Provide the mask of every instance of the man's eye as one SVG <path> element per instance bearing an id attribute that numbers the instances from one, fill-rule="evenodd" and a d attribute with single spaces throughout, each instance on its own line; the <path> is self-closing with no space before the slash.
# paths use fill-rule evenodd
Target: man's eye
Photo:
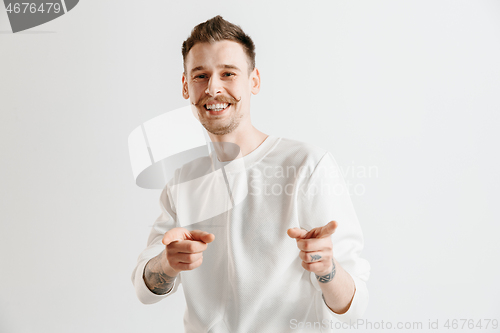
<path id="1" fill-rule="evenodd" d="M 223 76 L 226 77 L 234 76 L 234 73 L 224 73 Z"/>
<path id="2" fill-rule="evenodd" d="M 202 74 L 195 76 L 195 78 L 203 79 L 206 78 L 206 75 Z"/>

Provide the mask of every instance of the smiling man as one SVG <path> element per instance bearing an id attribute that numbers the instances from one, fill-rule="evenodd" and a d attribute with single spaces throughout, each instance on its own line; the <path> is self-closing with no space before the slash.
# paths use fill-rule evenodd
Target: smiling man
<path id="1" fill-rule="evenodd" d="M 199 119 L 208 132 L 219 137 L 228 135 L 238 129 L 248 129 L 250 124 L 249 112 L 250 104 L 250 93 L 256 94 L 259 90 L 260 79 L 258 70 L 251 67 L 247 60 L 240 44 L 227 40 L 214 43 L 200 43 L 193 46 L 188 55 L 185 66 L 190 69 L 185 71 L 182 78 L 183 86 L 183 96 L 187 99 L 191 98 L 198 110 Z M 238 125 L 243 121 L 242 127 Z"/>
<path id="2" fill-rule="evenodd" d="M 362 233 L 342 175 L 331 154 L 323 149 L 296 141 L 264 134 L 252 125 L 250 115 L 250 97 L 260 91 L 260 74 L 255 65 L 255 48 L 251 39 L 237 26 L 217 16 L 195 27 L 190 36 L 183 44 L 184 72 L 182 76 L 182 96 L 190 101 L 197 117 L 214 143 L 230 143 L 238 146 L 243 167 L 235 171 L 227 163 L 232 160 L 221 150 L 208 157 L 195 160 L 182 167 L 164 189 L 160 197 L 162 213 L 153 226 L 146 249 L 140 255 L 132 277 L 139 299 L 144 303 L 158 302 L 175 292 L 182 281 L 187 305 L 184 321 L 186 332 L 281 332 L 307 330 L 328 332 L 341 322 L 349 323 L 359 318 L 367 307 L 368 293 L 366 287 L 370 266 L 360 255 L 363 245 Z M 201 221 L 183 221 L 177 210 L 176 198 L 171 189 L 181 176 L 195 174 L 215 166 L 224 169 L 226 173 L 243 172 L 245 185 L 251 189 L 244 200 L 225 212 Z M 221 200 L 215 190 L 206 192 L 207 202 Z M 193 202 L 193 209 L 198 209 L 201 203 Z"/>

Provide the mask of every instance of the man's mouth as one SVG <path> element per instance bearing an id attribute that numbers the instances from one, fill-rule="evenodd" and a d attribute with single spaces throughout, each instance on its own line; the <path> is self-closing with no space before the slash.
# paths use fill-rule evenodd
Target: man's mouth
<path id="1" fill-rule="evenodd" d="M 223 112 L 232 104 L 226 103 L 217 103 L 215 104 L 205 104 L 204 107 L 210 114 L 215 115 L 221 114 Z"/>

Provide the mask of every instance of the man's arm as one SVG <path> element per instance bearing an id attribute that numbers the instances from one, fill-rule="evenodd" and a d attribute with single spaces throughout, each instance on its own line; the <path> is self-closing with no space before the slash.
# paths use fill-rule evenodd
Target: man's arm
<path id="1" fill-rule="evenodd" d="M 363 247 L 363 235 L 350 197 L 348 188 L 341 170 L 330 153 L 326 153 L 314 169 L 310 176 L 306 177 L 301 187 L 299 199 L 298 214 L 300 226 L 312 230 L 305 240 L 296 238 L 304 238 L 307 231 L 300 229 L 290 236 L 297 239 L 297 245 L 301 251 L 299 255 L 302 260 L 302 265 L 305 269 L 314 273 L 311 277 L 317 290 L 322 292 L 324 307 L 330 309 L 330 313 L 337 319 L 346 323 L 361 318 L 368 304 L 369 295 L 366 283 L 369 277 L 370 267 L 368 261 L 360 257 Z M 323 224 L 334 219 L 337 221 L 339 226 L 338 231 L 333 221 L 326 225 Z"/>
<path id="2" fill-rule="evenodd" d="M 353 280 L 349 273 L 344 270 L 337 261 L 333 257 L 332 262 L 332 268 L 328 274 L 322 275 L 316 275 L 320 287 L 323 293 L 323 298 L 328 307 L 334 312 L 338 314 L 342 314 L 348 311 L 355 293 L 355 285 Z"/>
<path id="3" fill-rule="evenodd" d="M 181 281 L 181 276 L 174 279 L 174 284 L 168 288 L 169 293 L 161 293 L 158 289 L 158 294 L 153 291 L 154 287 L 161 288 L 159 284 L 153 283 L 153 279 L 149 279 L 149 277 L 153 278 L 154 274 L 146 274 L 148 271 L 161 273 L 162 271 L 158 269 L 158 265 L 161 261 L 157 262 L 156 260 L 161 258 L 161 253 L 165 253 L 166 248 L 162 241 L 166 233 L 170 230 L 174 229 L 177 225 L 177 216 L 170 199 L 169 194 L 169 188 L 167 185 L 161 193 L 159 202 L 161 211 L 161 215 L 157 219 L 151 229 L 146 248 L 142 251 L 137 260 L 137 264 L 132 273 L 132 280 L 135 290 L 137 296 L 140 301 L 145 304 L 152 304 L 158 302 L 166 297 L 176 291 L 177 287 Z M 168 271 L 162 270 L 166 275 L 173 277 L 177 275 L 168 275 Z M 161 276 L 157 275 L 158 279 Z"/>

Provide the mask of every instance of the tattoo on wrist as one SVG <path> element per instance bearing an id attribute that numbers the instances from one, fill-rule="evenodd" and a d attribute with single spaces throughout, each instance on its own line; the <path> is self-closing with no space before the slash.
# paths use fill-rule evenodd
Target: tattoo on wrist
<path id="1" fill-rule="evenodd" d="M 322 258 L 321 255 L 311 255 L 311 262 L 320 260 Z"/>
<path id="2" fill-rule="evenodd" d="M 332 262 L 333 268 L 332 266 L 332 271 L 328 274 L 321 276 L 316 275 L 317 280 L 321 283 L 326 283 L 332 281 L 336 273 L 336 267 L 333 259 L 332 258 Z"/>
<path id="3" fill-rule="evenodd" d="M 154 293 L 158 295 L 163 295 L 167 293 L 172 287 L 175 281 L 175 277 L 171 277 L 164 273 L 161 267 L 160 261 L 157 257 L 153 258 L 146 264 L 143 275 L 143 278 L 147 287 Z"/>

